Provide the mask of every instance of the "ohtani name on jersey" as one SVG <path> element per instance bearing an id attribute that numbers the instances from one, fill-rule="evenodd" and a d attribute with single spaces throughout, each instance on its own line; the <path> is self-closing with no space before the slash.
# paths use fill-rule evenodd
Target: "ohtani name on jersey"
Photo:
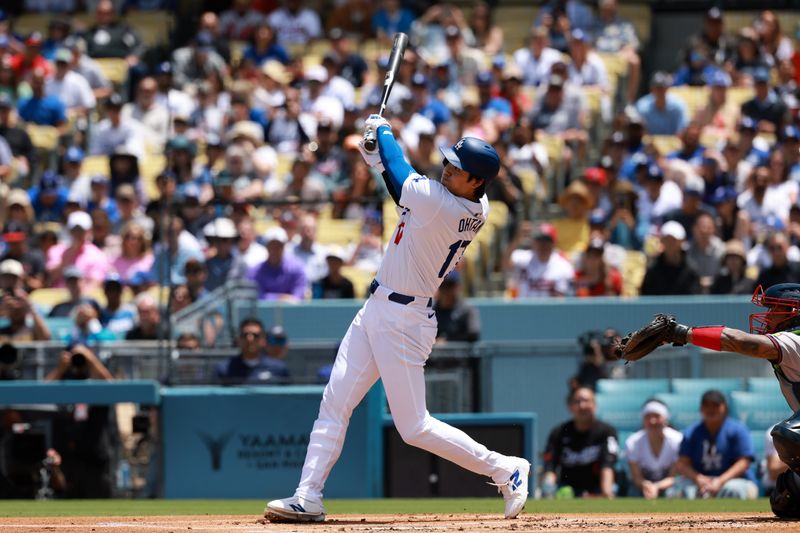
<path id="1" fill-rule="evenodd" d="M 484 223 L 485 222 L 481 220 L 476 218 L 464 218 L 459 221 L 459 225 L 458 230 L 460 232 L 470 231 L 471 232 L 478 232 Z"/>

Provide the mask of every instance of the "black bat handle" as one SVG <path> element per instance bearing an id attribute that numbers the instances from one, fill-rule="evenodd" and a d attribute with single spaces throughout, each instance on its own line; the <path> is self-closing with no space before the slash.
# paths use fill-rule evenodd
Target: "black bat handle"
<path id="1" fill-rule="evenodd" d="M 371 130 L 366 132 L 365 131 L 364 142 L 364 147 L 367 151 L 372 152 L 376 149 L 377 145 L 376 130 Z"/>

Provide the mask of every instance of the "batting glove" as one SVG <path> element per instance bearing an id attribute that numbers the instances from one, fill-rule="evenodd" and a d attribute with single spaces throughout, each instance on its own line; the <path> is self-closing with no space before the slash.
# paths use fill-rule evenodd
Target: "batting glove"
<path id="1" fill-rule="evenodd" d="M 391 128 L 389 122 L 384 118 L 379 115 L 375 114 L 371 114 L 367 119 L 365 123 L 365 130 L 369 131 L 373 131 L 377 132 L 378 128 L 383 125 L 387 126 Z"/>
<path id="2" fill-rule="evenodd" d="M 377 169 L 381 173 L 385 170 L 377 147 L 371 152 L 366 149 L 364 145 L 364 138 L 358 144 L 358 148 L 364 160 L 369 167 Z"/>

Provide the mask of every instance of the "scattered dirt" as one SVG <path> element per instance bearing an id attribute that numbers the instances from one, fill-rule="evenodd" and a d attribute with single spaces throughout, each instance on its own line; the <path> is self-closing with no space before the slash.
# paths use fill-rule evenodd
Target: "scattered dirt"
<path id="1" fill-rule="evenodd" d="M 58 533 L 83 533 L 89 531 L 98 533 L 203 532 L 263 533 L 309 531 L 316 533 L 361 532 L 410 532 L 427 531 L 440 533 L 512 531 L 516 533 L 531 532 L 645 532 L 652 533 L 689 531 L 693 530 L 705 533 L 722 533 L 730 530 L 782 532 L 800 531 L 800 521 L 779 520 L 770 513 L 678 514 L 656 513 L 651 515 L 635 514 L 604 514 L 540 515 L 524 514 L 515 520 L 503 520 L 501 516 L 469 514 L 457 515 L 332 515 L 322 524 L 288 524 L 272 523 L 255 516 L 179 516 L 157 517 L 52 517 L 0 518 L 0 533 L 52 531 Z"/>

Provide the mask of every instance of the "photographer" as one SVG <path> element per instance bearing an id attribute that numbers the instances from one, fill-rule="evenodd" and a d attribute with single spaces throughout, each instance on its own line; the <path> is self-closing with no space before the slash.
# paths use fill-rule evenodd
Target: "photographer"
<path id="1" fill-rule="evenodd" d="M 63 496 L 67 498 L 109 498 L 111 494 L 110 460 L 111 448 L 109 433 L 109 406 L 79 404 L 65 406 L 58 412 L 53 425 L 53 446 L 61 455 L 61 467 L 65 480 Z M 57 367 L 46 375 L 45 381 L 83 380 L 92 379 L 110 381 L 114 379 L 109 371 L 90 349 L 82 345 L 76 345 L 62 353 Z"/>
<path id="2" fill-rule="evenodd" d="M 624 378 L 624 367 L 615 364 L 617 359 L 612 352 L 613 340 L 619 337 L 619 333 L 611 327 L 603 331 L 588 331 L 581 335 L 577 340 L 583 351 L 584 359 L 580 365 L 577 374 L 571 378 L 568 383 L 570 390 L 574 390 L 581 387 L 589 388 L 594 391 L 598 380 L 612 378 Z"/>
<path id="3" fill-rule="evenodd" d="M 8 288 L 3 290 L 2 296 L 0 296 L 0 317 L 7 318 L 9 322 L 7 325 L 0 327 L 0 343 L 7 342 L 22 342 L 50 340 L 51 334 L 42 316 L 32 306 L 25 291 L 19 288 L 15 289 Z"/>

